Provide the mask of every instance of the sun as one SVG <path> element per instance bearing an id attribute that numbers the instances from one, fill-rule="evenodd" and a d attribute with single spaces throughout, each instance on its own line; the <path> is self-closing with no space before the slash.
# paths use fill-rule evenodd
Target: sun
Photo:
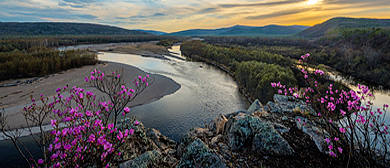
<path id="1" fill-rule="evenodd" d="M 306 2 L 308 5 L 312 5 L 317 3 L 317 0 L 309 0 Z"/>

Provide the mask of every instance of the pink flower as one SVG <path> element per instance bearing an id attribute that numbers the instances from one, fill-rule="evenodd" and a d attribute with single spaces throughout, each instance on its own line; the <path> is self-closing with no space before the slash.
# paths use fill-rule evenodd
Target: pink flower
<path id="1" fill-rule="evenodd" d="M 340 153 L 342 153 L 343 149 L 340 147 L 338 147 L 339 154 Z"/>
<path id="2" fill-rule="evenodd" d="M 44 161 L 41 159 L 39 159 L 38 162 L 38 164 L 43 164 Z"/>
<path id="3" fill-rule="evenodd" d="M 124 110 L 124 112 L 129 113 L 130 112 L 130 108 L 129 107 L 125 107 Z"/>
<path id="4" fill-rule="evenodd" d="M 337 141 L 340 139 L 336 137 L 335 136 L 334 140 Z"/>
<path id="5" fill-rule="evenodd" d="M 87 142 L 91 142 L 95 141 L 95 135 L 93 134 L 91 134 L 88 139 Z"/>
<path id="6" fill-rule="evenodd" d="M 53 160 L 57 158 L 58 156 L 58 154 L 56 153 L 54 154 L 50 157 L 52 160 Z"/>
<path id="7" fill-rule="evenodd" d="M 53 119 L 55 120 L 51 120 L 51 123 L 52 127 L 56 127 L 56 124 L 57 120 Z"/>
<path id="8" fill-rule="evenodd" d="M 72 146 L 69 144 L 68 144 L 64 146 L 64 149 L 67 150 L 71 149 Z"/>
<path id="9" fill-rule="evenodd" d="M 335 157 L 336 157 L 336 154 L 332 151 L 330 151 L 329 155 Z"/>
<path id="10" fill-rule="evenodd" d="M 346 112 L 341 109 L 340 108 L 340 112 L 343 117 L 346 113 Z"/>
<path id="11" fill-rule="evenodd" d="M 103 147 L 104 147 L 104 150 L 110 149 L 112 146 L 112 144 L 108 142 L 106 142 Z"/>
<path id="12" fill-rule="evenodd" d="M 339 128 L 339 129 L 341 133 L 345 133 L 346 130 L 342 127 Z"/>
<path id="13" fill-rule="evenodd" d="M 134 125 L 139 125 L 140 124 L 137 119 L 134 123 Z"/>
<path id="14" fill-rule="evenodd" d="M 328 138 L 325 139 L 325 140 L 327 143 L 328 145 L 330 143 L 330 139 Z"/>
<path id="15" fill-rule="evenodd" d="M 130 129 L 129 131 L 130 135 L 133 135 L 134 133 L 134 129 Z"/>
<path id="16" fill-rule="evenodd" d="M 334 148 L 332 147 L 334 146 L 330 145 L 328 146 L 329 150 L 332 150 Z"/>
<path id="17" fill-rule="evenodd" d="M 112 123 L 108 124 L 107 128 L 110 129 L 111 129 L 115 126 L 113 125 L 115 124 Z"/>

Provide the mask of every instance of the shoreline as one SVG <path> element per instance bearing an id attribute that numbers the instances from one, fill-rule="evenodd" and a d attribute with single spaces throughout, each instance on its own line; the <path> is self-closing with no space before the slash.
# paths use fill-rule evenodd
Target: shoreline
<path id="1" fill-rule="evenodd" d="M 21 112 L 21 109 L 26 106 L 31 104 L 30 95 L 37 99 L 42 94 L 46 97 L 50 97 L 54 95 L 57 88 L 67 85 L 70 87 L 77 86 L 83 88 L 87 91 L 92 91 L 99 97 L 103 96 L 103 94 L 95 88 L 89 85 L 85 82 L 84 77 L 89 75 L 92 70 L 98 69 L 107 73 L 123 68 L 124 72 L 123 76 L 124 80 L 128 86 L 132 86 L 132 80 L 139 76 L 145 76 L 147 73 L 133 66 L 120 63 L 108 62 L 99 62 L 98 64 L 94 65 L 85 66 L 64 71 L 43 77 L 35 77 L 40 79 L 30 83 L 26 82 L 18 82 L 21 83 L 14 86 L 0 87 L 0 107 L 4 109 L 5 113 L 8 117 L 8 125 L 10 130 L 27 126 L 24 117 Z M 149 74 L 154 82 L 151 84 L 127 106 L 132 107 L 150 103 L 156 101 L 165 96 L 175 93 L 181 86 L 170 78 L 156 74 Z M 51 119 L 47 119 L 43 124 L 48 124 Z M 14 81 L 22 81 L 27 79 L 15 79 Z M 13 82 L 10 80 L 6 81 L 7 82 Z"/>

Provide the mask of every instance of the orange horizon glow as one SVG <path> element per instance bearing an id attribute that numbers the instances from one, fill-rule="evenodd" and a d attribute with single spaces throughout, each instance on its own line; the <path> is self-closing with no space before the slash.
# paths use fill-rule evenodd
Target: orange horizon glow
<path id="1" fill-rule="evenodd" d="M 168 32 L 173 32 L 191 29 L 212 29 L 228 27 L 236 25 L 257 26 L 263 26 L 273 24 L 286 26 L 293 25 L 313 26 L 335 17 L 367 18 L 390 19 L 390 1 L 386 0 L 378 0 L 374 1 L 368 0 L 351 1 L 339 0 L 296 0 L 292 1 L 280 0 L 229 0 L 209 1 L 189 0 L 185 1 L 167 0 L 150 0 L 132 1 L 122 0 L 112 1 L 96 0 L 92 1 L 80 0 L 29 0 L 28 2 L 24 0 L 16 0 L 12 1 L 0 1 L 0 22 L 16 22 L 59 21 L 94 23 L 102 24 L 120 27 L 128 29 L 135 29 L 154 30 Z"/>

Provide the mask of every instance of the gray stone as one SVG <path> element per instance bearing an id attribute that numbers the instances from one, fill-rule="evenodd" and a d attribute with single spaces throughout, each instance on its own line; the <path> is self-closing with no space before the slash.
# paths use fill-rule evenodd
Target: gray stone
<path id="1" fill-rule="evenodd" d="M 315 143 L 320 152 L 325 152 L 327 148 L 327 144 L 324 137 L 329 137 L 329 134 L 324 130 L 320 128 L 315 126 L 307 119 L 300 116 L 296 116 L 295 119 L 296 124 L 298 128 L 302 130 L 305 134 L 309 135 L 311 138 Z"/>
<path id="2" fill-rule="evenodd" d="M 250 139 L 253 134 L 257 131 L 257 127 L 261 124 L 260 120 L 251 116 L 239 117 L 238 115 L 236 118 L 232 119 L 229 120 L 226 124 L 227 135 L 228 143 L 232 150 L 237 150 L 244 146 L 246 144 L 250 144 L 251 139 Z"/>
<path id="3" fill-rule="evenodd" d="M 217 144 L 223 137 L 223 135 L 219 134 L 221 135 L 216 136 L 211 139 L 211 145 L 216 146 L 214 145 L 218 145 Z"/>
<path id="4" fill-rule="evenodd" d="M 273 102 L 269 101 L 269 103 L 268 101 L 266 105 L 268 110 L 268 111 L 274 113 L 281 113 L 282 111 L 282 109 Z"/>
<path id="5" fill-rule="evenodd" d="M 154 150 L 152 151 L 148 151 L 136 158 L 132 160 L 127 161 L 123 163 L 118 166 L 120 168 L 129 168 L 127 167 L 136 168 L 143 168 L 154 167 L 158 167 L 158 160 L 160 159 L 162 155 L 159 151 Z"/>
<path id="6" fill-rule="evenodd" d="M 197 138 L 196 138 L 193 142 L 188 145 L 185 151 L 182 156 L 177 168 L 186 167 L 206 167 L 215 168 L 226 167 L 226 166 L 221 160 L 217 154 L 216 154 L 210 149 L 208 147 L 204 142 Z"/>
<path id="7" fill-rule="evenodd" d="M 273 126 L 268 124 L 269 123 L 263 123 L 258 126 L 258 130 L 254 136 L 253 143 L 252 147 L 254 151 L 258 152 L 264 155 L 272 155 L 279 156 L 292 155 L 294 151 L 293 150 L 286 140 L 279 134 Z"/>
<path id="8" fill-rule="evenodd" d="M 259 100 L 257 98 L 250 106 L 247 111 L 247 114 L 251 114 L 257 111 L 261 112 L 262 110 L 263 112 L 263 106 Z"/>

